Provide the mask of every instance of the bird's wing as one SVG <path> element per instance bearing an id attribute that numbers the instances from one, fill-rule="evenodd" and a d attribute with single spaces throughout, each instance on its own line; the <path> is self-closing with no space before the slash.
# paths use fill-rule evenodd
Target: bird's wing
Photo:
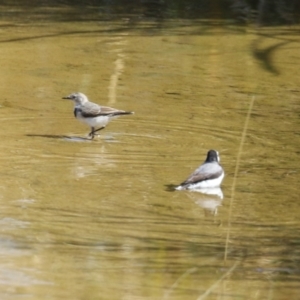
<path id="1" fill-rule="evenodd" d="M 223 172 L 222 168 L 219 164 L 215 163 L 207 163 L 203 165 L 202 165 L 191 174 L 181 185 L 191 184 L 196 183 L 207 180 L 214 179 L 220 176 Z"/>
<path id="2" fill-rule="evenodd" d="M 80 107 L 82 116 L 84 117 L 88 117 L 107 116 L 114 116 L 121 115 L 130 114 L 133 112 L 128 112 L 121 110 L 116 109 L 104 106 L 101 106 L 97 104 L 90 102 L 86 103 Z"/>
<path id="3" fill-rule="evenodd" d="M 88 102 L 78 108 L 80 111 L 83 117 L 94 117 L 98 116 L 101 111 L 101 106 L 98 105 L 98 104 L 90 102 Z"/>

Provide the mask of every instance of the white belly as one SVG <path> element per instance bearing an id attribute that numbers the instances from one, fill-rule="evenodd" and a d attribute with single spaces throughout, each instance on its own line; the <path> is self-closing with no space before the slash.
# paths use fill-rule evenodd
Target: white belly
<path id="1" fill-rule="evenodd" d="M 105 127 L 109 122 L 111 118 L 112 117 L 106 116 L 101 116 L 89 118 L 84 118 L 79 112 L 76 117 L 77 119 L 86 124 L 96 129 L 98 128 Z"/>

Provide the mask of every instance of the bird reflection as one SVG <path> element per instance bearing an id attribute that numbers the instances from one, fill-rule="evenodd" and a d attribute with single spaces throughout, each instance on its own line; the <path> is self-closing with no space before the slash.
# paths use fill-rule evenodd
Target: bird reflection
<path id="1" fill-rule="evenodd" d="M 197 189 L 187 193 L 188 197 L 192 199 L 196 204 L 204 209 L 204 211 L 209 213 L 213 215 L 217 215 L 218 209 L 218 207 L 222 205 L 223 197 L 223 193 L 221 189 L 222 188 L 208 188 L 204 189 Z"/>

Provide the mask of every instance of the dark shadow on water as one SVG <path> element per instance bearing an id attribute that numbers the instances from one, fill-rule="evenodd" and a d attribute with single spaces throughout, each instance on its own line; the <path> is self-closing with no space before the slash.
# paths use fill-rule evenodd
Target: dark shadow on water
<path id="1" fill-rule="evenodd" d="M 32 137 L 38 137 L 54 139 L 61 139 L 69 141 L 80 142 L 93 141 L 89 138 L 79 137 L 75 136 L 57 135 L 51 135 L 33 134 L 28 134 L 25 136 Z"/>
<path id="2" fill-rule="evenodd" d="M 165 191 L 170 192 L 175 192 L 176 190 L 174 189 L 178 186 L 175 184 L 165 184 Z"/>
<path id="3" fill-rule="evenodd" d="M 175 187 L 176 189 L 177 185 L 171 184 L 166 184 L 165 187 L 165 191 L 171 192 L 175 192 Z"/>
<path id="4" fill-rule="evenodd" d="M 262 67 L 266 70 L 276 75 L 280 74 L 279 70 L 275 67 L 272 61 L 272 57 L 275 53 L 275 52 L 281 48 L 285 45 L 289 43 L 290 42 L 282 42 L 278 44 L 274 45 L 273 45 L 264 49 L 259 49 L 257 44 L 259 43 L 260 39 L 253 44 L 252 50 L 253 54 L 253 55 L 256 59 L 262 63 Z"/>

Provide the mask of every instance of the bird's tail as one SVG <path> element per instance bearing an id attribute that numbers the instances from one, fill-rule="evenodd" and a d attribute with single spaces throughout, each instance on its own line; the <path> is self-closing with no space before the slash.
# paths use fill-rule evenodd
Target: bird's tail
<path id="1" fill-rule="evenodd" d="M 120 111 L 116 112 L 112 114 L 113 116 L 128 115 L 134 114 L 134 112 L 126 111 Z"/>

